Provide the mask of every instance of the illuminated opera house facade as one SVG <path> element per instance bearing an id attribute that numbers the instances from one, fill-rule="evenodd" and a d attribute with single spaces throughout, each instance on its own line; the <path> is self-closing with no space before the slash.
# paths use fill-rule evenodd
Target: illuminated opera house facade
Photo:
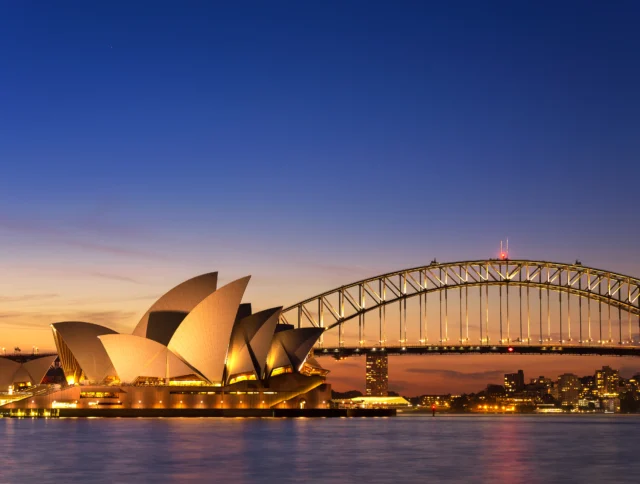
<path id="1" fill-rule="evenodd" d="M 8 404 L 12 408 L 143 409 L 246 409 L 269 408 L 322 408 L 328 405 L 331 391 L 325 380 L 327 373 L 312 356 L 312 349 L 323 330 L 318 328 L 299 328 L 279 323 L 281 307 L 252 313 L 251 304 L 241 302 L 250 277 L 245 277 L 218 288 L 218 273 L 208 273 L 183 282 L 159 298 L 144 315 L 131 334 L 120 334 L 110 328 L 93 323 L 70 321 L 51 324 L 59 359 L 67 384 L 55 386 L 44 392 L 33 392 L 30 397 Z M 25 364 L 21 371 L 39 373 L 32 380 L 42 379 L 43 365 L 48 368 L 52 361 Z M 15 363 L 9 369 L 15 373 L 18 369 Z"/>

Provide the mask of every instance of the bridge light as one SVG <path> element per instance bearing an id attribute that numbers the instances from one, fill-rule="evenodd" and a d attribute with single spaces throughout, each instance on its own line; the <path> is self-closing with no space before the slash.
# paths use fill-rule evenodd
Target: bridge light
<path id="1" fill-rule="evenodd" d="M 514 348 L 512 347 L 508 347 L 508 352 L 510 352 L 510 353 L 514 351 Z"/>

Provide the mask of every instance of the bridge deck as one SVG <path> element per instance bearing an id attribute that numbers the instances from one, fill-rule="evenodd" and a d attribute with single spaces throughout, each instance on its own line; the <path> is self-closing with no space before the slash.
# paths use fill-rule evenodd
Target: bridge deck
<path id="1" fill-rule="evenodd" d="M 640 347 L 635 346 L 579 345 L 527 345 L 515 344 L 513 345 L 476 346 L 468 345 L 440 345 L 400 346 L 371 347 L 367 348 L 361 347 L 329 347 L 315 348 L 314 353 L 315 357 L 330 356 L 339 359 L 346 357 L 385 353 L 389 355 L 435 355 L 460 354 L 471 355 L 486 354 L 527 355 L 552 355 L 599 356 L 640 356 Z"/>

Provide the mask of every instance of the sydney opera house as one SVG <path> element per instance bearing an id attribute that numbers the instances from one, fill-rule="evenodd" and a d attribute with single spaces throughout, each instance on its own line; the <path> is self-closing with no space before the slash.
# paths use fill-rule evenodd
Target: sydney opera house
<path id="1" fill-rule="evenodd" d="M 241 302 L 250 277 L 245 277 L 218 288 L 218 273 L 208 273 L 183 282 L 159 298 L 143 316 L 131 334 L 121 334 L 107 327 L 89 322 L 66 321 L 51 324 L 53 335 L 66 385 L 39 385 L 55 357 L 38 358 L 23 364 L 0 358 L 0 383 L 3 387 L 28 383 L 39 390 L 5 404 L 2 408 L 29 409 L 72 408 L 79 409 L 209 409 L 321 408 L 327 406 L 331 390 L 325 382 L 326 372 L 314 358 L 311 350 L 323 331 L 317 328 L 298 328 L 278 323 L 282 307 L 253 312 L 250 304 Z"/>

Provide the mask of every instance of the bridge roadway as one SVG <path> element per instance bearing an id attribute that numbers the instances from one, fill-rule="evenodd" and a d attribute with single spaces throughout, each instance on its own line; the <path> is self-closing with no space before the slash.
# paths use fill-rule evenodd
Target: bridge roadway
<path id="1" fill-rule="evenodd" d="M 483 354 L 524 355 L 549 355 L 600 356 L 621 356 L 636 357 L 640 356 L 640 347 L 636 346 L 602 345 L 585 345 L 567 344 L 563 345 L 551 343 L 547 345 L 531 345 L 516 343 L 512 345 L 499 344 L 491 346 L 487 345 L 474 346 L 470 345 L 418 345 L 371 347 L 344 346 L 340 347 L 315 347 L 314 352 L 315 357 L 330 356 L 338 359 L 369 354 L 385 354 L 394 356 L 403 355 L 450 355 L 454 354 L 475 355 Z"/>

